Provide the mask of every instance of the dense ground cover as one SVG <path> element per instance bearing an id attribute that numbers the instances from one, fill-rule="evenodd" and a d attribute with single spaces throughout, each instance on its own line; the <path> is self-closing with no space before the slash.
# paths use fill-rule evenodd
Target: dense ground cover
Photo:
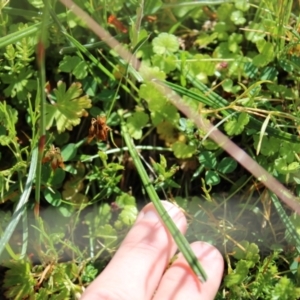
<path id="1" fill-rule="evenodd" d="M 205 240 L 215 245 L 224 255 L 226 267 L 217 299 L 296 299 L 300 298 L 299 281 L 299 217 L 292 209 L 281 202 L 275 194 L 265 187 L 263 178 L 257 178 L 239 164 L 217 143 L 211 140 L 205 128 L 199 129 L 193 120 L 172 102 L 172 94 L 166 87 L 176 92 L 194 115 L 201 115 L 204 124 L 210 122 L 239 146 L 298 198 L 300 192 L 299 83 L 299 3 L 290 0 L 189 2 L 183 1 L 110 1 L 96 0 L 75 2 L 143 63 L 141 69 L 120 57 L 118 47 L 112 49 L 91 30 L 82 14 L 73 13 L 58 1 L 25 0 L 21 2 L 12 0 L 0 2 L 0 229 L 1 293 L 8 299 L 77 299 L 82 291 L 106 265 L 135 219 L 140 207 L 158 197 L 175 202 L 185 210 L 189 223 L 187 240 Z M 154 77 L 164 83 L 163 90 L 152 81 Z M 142 187 L 148 180 L 154 190 Z"/>

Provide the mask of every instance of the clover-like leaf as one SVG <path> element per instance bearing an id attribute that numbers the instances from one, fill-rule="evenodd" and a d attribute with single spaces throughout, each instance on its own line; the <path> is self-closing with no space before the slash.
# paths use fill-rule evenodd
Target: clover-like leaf
<path id="1" fill-rule="evenodd" d="M 86 62 L 77 56 L 64 56 L 63 60 L 60 62 L 59 66 L 59 70 L 62 72 L 71 73 L 78 79 L 82 79 L 86 77 L 87 75 L 87 66 Z"/>
<path id="2" fill-rule="evenodd" d="M 56 121 L 57 130 L 60 133 L 66 130 L 66 129 L 71 130 L 72 128 L 80 123 L 80 118 L 87 115 L 86 108 L 91 108 L 91 101 L 87 95 L 82 96 L 82 89 L 80 83 L 73 83 L 66 91 L 66 85 L 63 81 L 58 82 L 58 87 L 54 91 L 56 98 L 56 102 L 53 104 L 46 104 L 46 126 L 48 130 L 51 127 L 54 121 Z"/>
<path id="3" fill-rule="evenodd" d="M 138 212 L 137 207 L 134 205 L 125 205 L 122 211 L 119 215 L 118 220 L 122 222 L 124 224 L 122 225 L 131 226 L 135 222 Z"/>
<path id="4" fill-rule="evenodd" d="M 264 155 L 265 156 L 269 156 L 273 155 L 279 151 L 280 150 L 281 140 L 275 137 L 273 137 L 263 136 L 263 138 L 260 149 L 260 153 Z M 254 137 L 253 135 L 254 145 L 255 149 L 257 149 L 260 140 L 260 136 L 259 135 L 255 135 Z"/>
<path id="5" fill-rule="evenodd" d="M 211 185 L 215 185 L 219 184 L 221 180 L 220 177 L 216 171 L 212 170 L 207 170 L 205 173 L 205 180 L 206 184 Z"/>
<path id="6" fill-rule="evenodd" d="M 237 161 L 230 157 L 226 157 L 221 160 L 221 161 L 217 166 L 217 170 L 222 173 L 225 174 L 231 173 L 232 172 L 236 169 L 237 165 Z"/>
<path id="7" fill-rule="evenodd" d="M 235 3 L 235 7 L 240 10 L 242 11 L 246 11 L 249 10 L 250 6 L 250 5 L 247 0 L 236 0 Z"/>
<path id="8" fill-rule="evenodd" d="M 154 38 L 152 43 L 153 45 L 153 49 L 154 53 L 162 55 L 165 54 L 170 54 L 178 51 L 179 49 L 179 42 L 176 36 L 172 34 L 166 33 L 161 33 L 157 36 L 159 37 Z"/>
<path id="9" fill-rule="evenodd" d="M 214 169 L 217 165 L 217 159 L 215 153 L 211 151 L 202 151 L 199 156 L 199 160 L 200 164 L 201 164 L 206 168 L 210 169 Z"/>
<path id="10" fill-rule="evenodd" d="M 174 55 L 170 55 L 165 57 L 161 57 L 163 56 L 157 54 L 152 57 L 152 61 L 153 65 L 159 67 L 159 69 L 167 73 L 168 73 L 176 69 L 176 56 Z"/>
<path id="11" fill-rule="evenodd" d="M 167 143 L 165 144 L 171 144 L 175 143 L 178 139 L 178 131 L 176 127 L 172 123 L 166 121 L 159 123 L 157 126 L 157 132 L 159 136 L 159 139 L 163 140 Z"/>
<path id="12" fill-rule="evenodd" d="M 176 157 L 181 159 L 193 157 L 191 156 L 194 155 L 197 149 L 198 148 L 194 145 L 188 145 L 184 143 L 180 142 L 176 142 L 172 145 L 172 149 L 174 152 L 174 154 Z"/>
<path id="13" fill-rule="evenodd" d="M 138 111 L 134 113 L 127 119 L 127 126 L 129 134 L 135 139 L 140 139 L 142 136 L 142 130 L 144 126 L 148 123 L 149 119 L 148 115 L 144 112 L 142 111 Z"/>
<path id="14" fill-rule="evenodd" d="M 227 122 L 224 127 L 228 135 L 232 136 L 233 135 L 237 135 L 241 133 L 244 129 L 245 125 L 247 125 L 249 121 L 249 116 L 247 113 L 243 112 L 242 112 L 237 119 L 235 118 Z"/>
<path id="15" fill-rule="evenodd" d="M 249 262 L 248 266 L 250 267 L 254 267 L 254 265 L 258 262 L 260 258 L 259 254 L 259 250 L 258 246 L 254 243 L 250 243 L 247 241 L 244 241 L 240 242 L 240 244 L 245 250 L 245 251 L 238 247 L 235 247 L 234 250 L 234 257 L 239 260 L 243 259 Z"/>

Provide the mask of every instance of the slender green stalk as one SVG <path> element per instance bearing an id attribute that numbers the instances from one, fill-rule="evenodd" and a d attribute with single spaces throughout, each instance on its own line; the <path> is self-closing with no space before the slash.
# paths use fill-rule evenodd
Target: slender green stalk
<path id="1" fill-rule="evenodd" d="M 4 233 L 0 240 L 0 256 L 9 240 L 26 208 L 26 205 L 30 195 L 36 171 L 37 162 L 38 156 L 38 150 L 39 149 L 35 148 L 32 153 L 30 169 L 28 175 L 24 191 L 16 207 L 12 217 L 11 220 L 6 228 Z"/>
<path id="2" fill-rule="evenodd" d="M 121 125 L 123 137 L 131 155 L 147 193 L 153 204 L 176 243 L 176 244 L 195 273 L 199 279 L 203 281 L 207 281 L 207 276 L 203 268 L 196 257 L 186 239 L 179 230 L 161 203 L 160 199 L 151 183 L 146 171 L 143 166 L 137 151 L 127 130 L 126 123 L 125 125 L 124 120 Z"/>
<path id="3" fill-rule="evenodd" d="M 42 18 L 42 14 L 41 12 L 31 11 L 27 9 L 19 9 L 12 7 L 7 7 L 9 6 L 2 8 L 2 11 L 10 15 L 26 17 L 27 18 Z"/>
<path id="4" fill-rule="evenodd" d="M 35 192 L 36 210 L 36 214 L 38 214 L 39 205 L 40 201 L 40 197 L 41 175 L 42 163 L 41 163 L 45 145 L 46 126 L 45 122 L 46 110 L 46 105 L 45 107 L 46 99 L 45 88 L 46 82 L 45 59 L 45 47 L 47 39 L 48 34 L 49 14 L 49 8 L 47 2 L 48 1 L 44 1 L 43 20 L 41 24 L 40 30 L 40 34 L 37 53 L 38 57 L 37 59 L 38 61 L 40 77 L 40 88 L 39 86 L 40 94 L 39 92 L 40 98 L 40 117 L 39 148 L 39 154 L 36 173 L 36 187 Z"/>
<path id="5" fill-rule="evenodd" d="M 298 253 L 300 253 L 300 237 L 295 227 L 287 215 L 284 208 L 283 207 L 276 194 L 272 193 L 270 193 L 271 195 L 271 199 L 283 223 L 286 227 L 287 231 L 290 235 L 292 239 L 296 245 L 296 250 L 297 248 Z"/>
<path id="6" fill-rule="evenodd" d="M 39 31 L 40 27 L 40 23 L 39 23 L 13 33 L 7 35 L 1 38 L 0 39 L 0 48 L 2 48 L 10 44 L 12 44 L 16 42 L 25 37 L 36 34 Z"/>
<path id="7" fill-rule="evenodd" d="M 211 90 L 204 84 L 191 75 L 187 73 L 186 79 L 203 93 L 203 95 L 197 94 L 183 87 L 176 84 L 165 81 L 162 83 L 169 87 L 180 95 L 184 95 L 196 100 L 209 106 L 216 109 L 225 108 L 219 111 L 225 118 L 234 112 L 234 109 L 230 109 L 230 103 L 216 93 Z M 272 127 L 269 124 L 266 128 L 266 132 L 270 135 L 276 137 L 281 138 L 287 141 L 296 143 L 300 143 L 300 138 L 297 136 Z M 250 115 L 250 119 L 249 123 L 246 127 L 251 127 L 259 131 L 260 131 L 264 123 Z"/>
<path id="8" fill-rule="evenodd" d="M 161 147 L 157 146 L 145 145 L 139 145 L 134 147 L 136 148 L 136 149 L 152 151 L 165 151 L 172 152 L 174 151 L 170 148 Z M 107 155 L 121 152 L 128 151 L 128 147 L 122 147 L 120 148 L 115 148 L 104 151 Z M 84 156 L 84 158 L 80 162 L 91 161 L 100 157 L 98 156 L 100 155 L 96 154 L 92 156 Z"/>

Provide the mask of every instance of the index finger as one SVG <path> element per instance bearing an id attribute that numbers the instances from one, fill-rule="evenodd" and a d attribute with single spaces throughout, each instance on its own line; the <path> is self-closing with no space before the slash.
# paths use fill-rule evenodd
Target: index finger
<path id="1" fill-rule="evenodd" d="M 113 258 L 106 268 L 87 289 L 80 300 L 113 299 L 132 299 L 142 300 L 151 299 L 157 287 L 163 273 L 171 258 L 177 250 L 176 245 L 168 231 L 164 226 L 155 209 L 152 204 L 148 204 L 140 213 L 135 224 L 126 237 Z M 163 205 L 178 227 L 181 232 L 185 232 L 187 224 L 186 219 L 182 211 L 177 207 L 166 201 L 163 201 Z"/>

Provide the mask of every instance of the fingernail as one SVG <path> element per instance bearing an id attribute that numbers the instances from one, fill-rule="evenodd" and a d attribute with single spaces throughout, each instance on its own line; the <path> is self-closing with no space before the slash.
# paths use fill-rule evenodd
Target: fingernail
<path id="1" fill-rule="evenodd" d="M 151 209 L 149 210 L 147 210 L 144 215 L 143 218 L 143 219 L 158 220 L 159 218 L 156 211 L 155 211 Z"/>

